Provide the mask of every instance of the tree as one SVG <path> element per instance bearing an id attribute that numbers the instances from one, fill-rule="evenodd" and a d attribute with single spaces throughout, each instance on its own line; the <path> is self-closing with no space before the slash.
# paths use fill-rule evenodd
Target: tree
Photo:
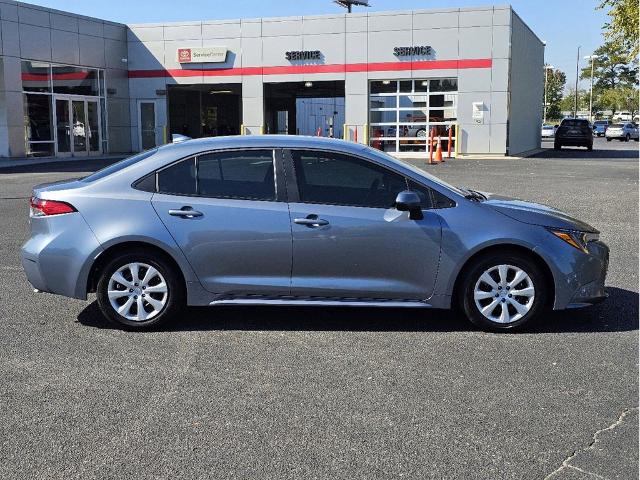
<path id="1" fill-rule="evenodd" d="M 632 87 L 637 85 L 638 66 L 634 60 L 630 63 L 624 47 L 609 41 L 594 51 L 594 55 L 598 56 L 594 62 L 594 71 L 593 75 L 594 85 L 594 95 L 602 94 L 605 90 L 619 87 Z M 591 63 L 581 70 L 580 79 L 591 79 Z"/>
<path id="2" fill-rule="evenodd" d="M 638 21 L 640 13 L 638 0 L 602 0 L 598 8 L 609 8 L 608 15 L 611 20 L 604 25 L 604 34 L 608 41 L 614 44 L 626 53 L 627 61 L 635 61 L 639 51 L 639 26 Z"/>
<path id="3" fill-rule="evenodd" d="M 622 111 L 631 112 L 632 119 L 638 111 L 638 104 L 639 92 L 637 88 L 623 87 L 607 90 L 600 96 L 599 101 L 601 105 L 611 110 L 613 116 L 617 112 Z"/>
<path id="4" fill-rule="evenodd" d="M 561 113 L 560 102 L 561 102 L 566 81 L 566 77 L 565 73 L 558 69 L 550 69 L 546 71 L 546 97 L 543 102 L 546 100 L 547 106 L 546 117 L 552 119 L 558 119 L 562 117 Z"/>
<path id="5" fill-rule="evenodd" d="M 572 87 L 570 87 L 565 95 L 559 103 L 559 107 L 562 112 L 571 112 L 572 116 L 574 114 L 575 104 L 575 89 Z M 588 110 L 589 106 L 589 92 L 585 90 L 579 89 L 578 92 L 578 110 L 581 111 Z"/>

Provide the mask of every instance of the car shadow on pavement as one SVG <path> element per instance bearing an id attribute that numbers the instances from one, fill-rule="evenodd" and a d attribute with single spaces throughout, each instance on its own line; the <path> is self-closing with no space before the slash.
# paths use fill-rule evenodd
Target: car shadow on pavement
<path id="1" fill-rule="evenodd" d="M 404 308 L 330 307 L 223 306 L 214 308 L 202 307 L 190 307 L 185 310 L 181 318 L 157 329 L 164 331 L 231 330 L 262 331 L 357 331 L 373 332 L 377 331 L 406 332 L 471 331 L 476 329 L 461 314 L 444 310 L 429 310 Z M 590 308 L 550 313 L 527 329 L 523 333 L 600 332 L 632 331 L 638 329 L 638 293 L 610 286 L 608 301 Z M 89 327 L 110 329 L 116 328 L 103 317 L 95 301 L 81 311 L 77 318 L 79 323 Z"/>

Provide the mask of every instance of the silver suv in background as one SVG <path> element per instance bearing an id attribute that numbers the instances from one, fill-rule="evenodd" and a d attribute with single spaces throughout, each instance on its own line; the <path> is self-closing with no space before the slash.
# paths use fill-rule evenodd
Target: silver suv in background
<path id="1" fill-rule="evenodd" d="M 422 308 L 459 308 L 473 323 L 490 330 L 513 330 L 540 316 L 547 308 L 560 309 L 580 307 L 604 300 L 609 251 L 596 229 L 557 210 L 541 205 L 453 186 L 365 145 L 326 138 L 267 135 L 206 138 L 168 145 L 133 156 L 82 179 L 34 186 L 30 218 L 31 235 L 22 249 L 22 263 L 29 281 L 37 290 L 82 299 L 94 291 L 103 314 L 119 326 L 131 329 L 147 328 L 178 317 L 183 305 L 248 305 L 361 306 Z"/>
<path id="2" fill-rule="evenodd" d="M 605 133 L 606 140 L 609 141 L 616 139 L 627 142 L 631 139 L 638 141 L 639 139 L 639 132 L 638 127 L 635 123 L 627 122 L 625 123 L 614 123 L 608 127 Z"/>

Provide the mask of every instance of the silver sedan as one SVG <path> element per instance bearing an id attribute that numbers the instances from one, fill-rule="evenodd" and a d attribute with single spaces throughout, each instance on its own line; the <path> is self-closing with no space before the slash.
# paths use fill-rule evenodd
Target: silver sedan
<path id="1" fill-rule="evenodd" d="M 286 305 L 403 307 L 425 309 L 458 307 L 475 325 L 492 330 L 514 330 L 539 317 L 547 308 L 556 310 L 586 306 L 604 300 L 609 251 L 592 226 L 545 206 L 453 186 L 376 150 L 356 143 L 313 137 L 277 136 L 242 136 L 192 140 L 143 152 L 81 179 L 34 187 L 30 215 L 31 236 L 22 249 L 22 261 L 27 277 L 36 290 L 82 299 L 94 291 L 103 314 L 121 327 L 132 329 L 148 328 L 175 317 L 185 305 Z"/>

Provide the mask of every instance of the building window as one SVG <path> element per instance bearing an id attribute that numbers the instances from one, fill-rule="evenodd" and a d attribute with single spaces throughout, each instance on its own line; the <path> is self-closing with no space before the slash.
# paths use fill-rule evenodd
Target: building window
<path id="1" fill-rule="evenodd" d="M 26 152 L 28 156 L 77 155 L 89 155 L 106 151 L 107 142 L 106 127 L 106 91 L 104 71 L 85 67 L 53 64 L 38 61 L 22 60 L 21 65 L 22 88 L 24 95 L 24 120 Z"/>
<path id="2" fill-rule="evenodd" d="M 52 84 L 54 93 L 65 94 L 89 96 L 100 96 L 100 91 L 98 77 L 98 70 L 81 67 L 77 67 L 61 65 L 52 65 Z"/>
<path id="3" fill-rule="evenodd" d="M 21 61 L 21 74 L 23 89 L 23 91 L 28 92 L 51 93 L 51 71 L 50 64 L 45 62 L 29 61 Z"/>
<path id="4" fill-rule="evenodd" d="M 427 152 L 428 138 L 432 129 L 435 137 L 440 137 L 443 143 L 443 149 L 447 148 L 449 131 L 455 139 L 454 125 L 457 119 L 457 78 L 444 78 L 440 79 L 394 80 L 370 81 L 369 105 L 370 145 L 375 148 L 390 152 Z"/>

